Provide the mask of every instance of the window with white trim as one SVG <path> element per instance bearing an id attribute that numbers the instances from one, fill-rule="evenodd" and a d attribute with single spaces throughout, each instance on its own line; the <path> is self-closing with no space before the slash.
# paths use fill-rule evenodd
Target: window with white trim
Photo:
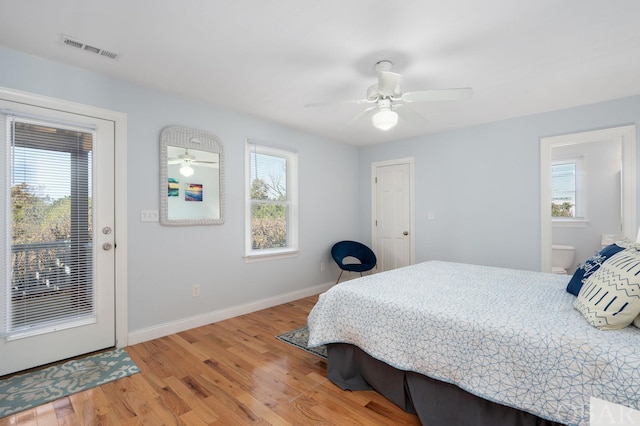
<path id="1" fill-rule="evenodd" d="M 296 254 L 298 249 L 298 191 L 297 184 L 298 176 L 297 153 L 287 150 L 247 142 L 245 152 L 247 169 L 245 186 L 246 196 L 246 227 L 245 258 L 250 259 L 261 259 Z"/>
<path id="2" fill-rule="evenodd" d="M 583 219 L 585 216 L 585 195 L 584 162 L 582 157 L 578 157 L 554 161 L 552 162 L 552 196 L 551 215 L 554 220 L 570 220 Z"/>

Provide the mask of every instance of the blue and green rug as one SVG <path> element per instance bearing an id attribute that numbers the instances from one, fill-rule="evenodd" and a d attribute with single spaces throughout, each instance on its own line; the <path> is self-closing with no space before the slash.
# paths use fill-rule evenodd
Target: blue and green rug
<path id="1" fill-rule="evenodd" d="M 322 358 L 325 359 L 327 358 L 326 346 L 322 345 L 318 347 L 310 348 L 307 346 L 309 337 L 309 331 L 306 325 L 299 328 L 277 336 L 275 337 L 278 339 Z"/>
<path id="2" fill-rule="evenodd" d="M 140 372 L 139 368 L 135 364 L 124 349 L 117 349 L 62 363 L 35 371 L 16 375 L 0 381 L 0 418 L 41 405 L 48 402 Z"/>

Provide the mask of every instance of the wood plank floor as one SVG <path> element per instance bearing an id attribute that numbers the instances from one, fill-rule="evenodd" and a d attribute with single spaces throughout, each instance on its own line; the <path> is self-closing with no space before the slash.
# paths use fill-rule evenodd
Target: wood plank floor
<path id="1" fill-rule="evenodd" d="M 289 303 L 128 347 L 127 351 L 141 369 L 141 373 L 1 419 L 0 426 L 17 425 L 203 425 L 211 424 L 230 425 L 258 424 L 270 425 L 419 425 L 418 417 L 406 413 L 373 391 L 350 392 L 341 390 L 326 378 L 326 361 L 278 340 L 274 336 L 304 325 L 309 312 L 317 300 L 317 295 Z"/>

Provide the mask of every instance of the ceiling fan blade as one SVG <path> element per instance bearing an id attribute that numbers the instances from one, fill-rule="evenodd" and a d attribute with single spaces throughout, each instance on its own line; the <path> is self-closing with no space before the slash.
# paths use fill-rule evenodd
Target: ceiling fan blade
<path id="1" fill-rule="evenodd" d="M 400 118 L 412 125 L 417 125 L 425 123 L 428 121 L 426 118 L 414 111 L 410 108 L 402 104 L 392 104 L 392 110 L 396 112 Z"/>
<path id="2" fill-rule="evenodd" d="M 347 123 L 340 127 L 338 129 L 339 132 L 342 131 L 360 119 L 368 113 L 373 110 L 377 109 L 377 106 L 372 106 L 370 107 L 365 109 L 359 113 L 350 120 Z"/>
<path id="3" fill-rule="evenodd" d="M 399 85 L 400 85 L 401 75 L 399 74 L 388 71 L 379 71 L 378 86 L 378 93 L 382 96 L 390 97 L 397 96 L 401 93 Z"/>
<path id="4" fill-rule="evenodd" d="M 179 164 L 183 162 L 183 160 L 179 159 L 175 159 L 169 158 L 167 162 L 170 165 L 175 164 Z"/>
<path id="5" fill-rule="evenodd" d="M 401 97 L 400 100 L 408 102 L 417 102 L 440 101 L 446 101 L 465 100 L 470 99 L 473 95 L 473 90 L 470 88 L 454 88 L 452 89 L 440 89 L 411 92 L 404 93 Z"/>
<path id="6" fill-rule="evenodd" d="M 194 164 L 200 164 L 205 165 L 214 164 L 218 164 L 218 162 L 216 161 L 207 161 L 195 160 L 191 162 Z"/>
<path id="7" fill-rule="evenodd" d="M 304 105 L 306 107 L 312 107 L 327 106 L 337 105 L 358 104 L 362 104 L 369 103 L 373 102 L 367 99 L 361 99 L 359 100 L 336 101 L 322 101 L 309 103 Z"/>

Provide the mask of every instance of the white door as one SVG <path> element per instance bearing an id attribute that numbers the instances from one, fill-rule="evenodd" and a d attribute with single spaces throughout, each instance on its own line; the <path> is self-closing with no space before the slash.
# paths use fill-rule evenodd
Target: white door
<path id="1" fill-rule="evenodd" d="M 413 159 L 407 160 L 397 160 L 392 162 L 374 163 L 373 168 L 374 177 L 373 182 L 374 187 L 373 196 L 373 232 L 374 250 L 378 259 L 378 271 L 386 271 L 410 265 L 414 260 L 413 249 L 414 245 L 413 236 L 413 185 Z"/>
<path id="2" fill-rule="evenodd" d="M 0 293 L 0 376 L 102 349 L 115 346 L 115 292 L 114 165 L 115 127 L 112 121 L 45 108 L 0 100 L 0 158 L 3 174 L 0 205 L 3 221 L 0 231 L 0 271 L 3 287 Z"/>

